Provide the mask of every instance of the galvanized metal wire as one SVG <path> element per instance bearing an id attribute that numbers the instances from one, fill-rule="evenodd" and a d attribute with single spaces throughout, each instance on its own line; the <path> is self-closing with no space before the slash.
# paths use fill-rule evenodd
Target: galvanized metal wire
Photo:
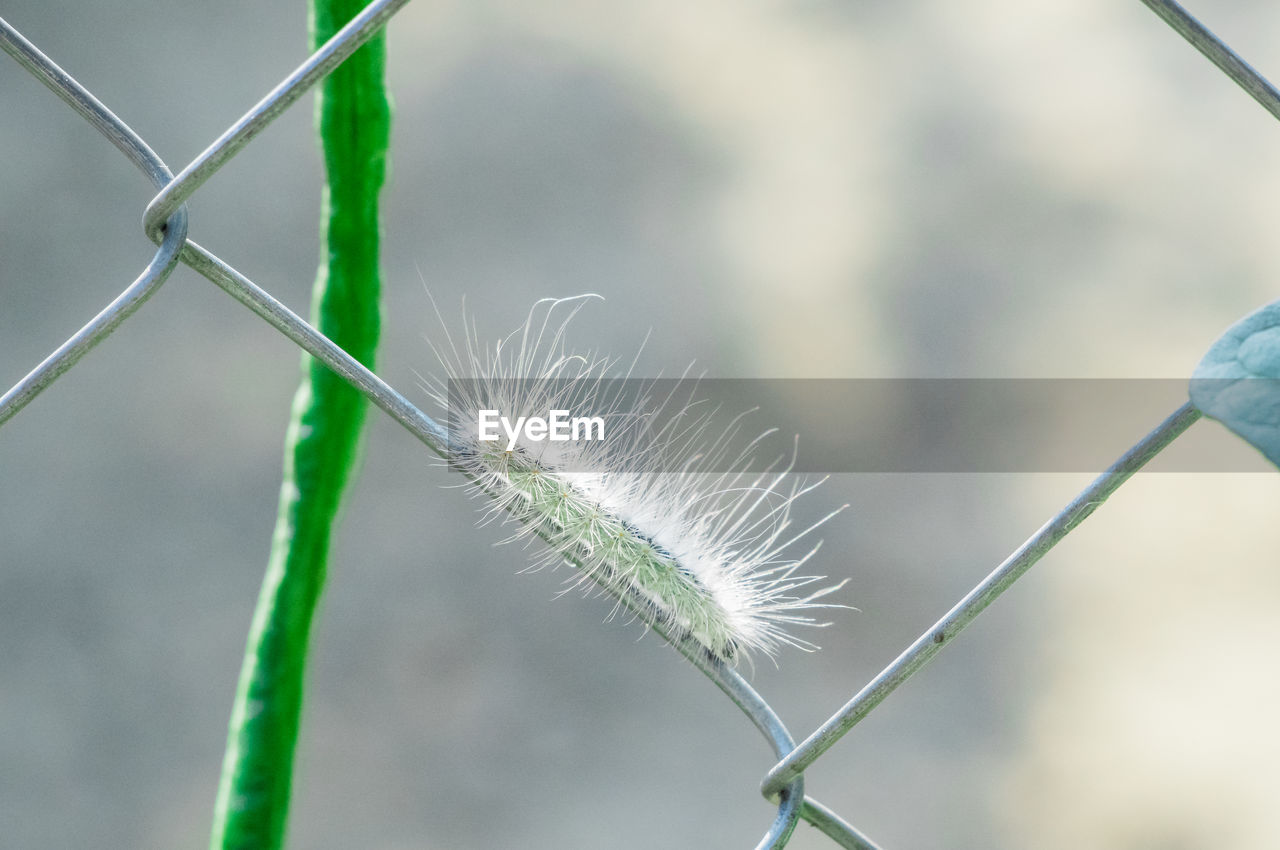
<path id="1" fill-rule="evenodd" d="M 273 121 L 385 25 L 389 18 L 406 5 L 409 0 L 374 0 L 362 11 L 253 107 L 189 164 L 150 202 L 144 214 L 144 229 L 153 240 L 167 217 L 219 169 Z"/>
<path id="2" fill-rule="evenodd" d="M 143 230 L 159 247 L 142 273 L 120 295 L 0 397 L 0 425 L 15 415 L 132 315 L 160 287 L 179 262 L 187 264 L 334 371 L 436 453 L 445 456 L 448 435 L 441 425 L 243 274 L 189 238 L 185 202 L 230 159 L 384 25 L 409 0 L 375 0 L 175 176 L 147 143 L 86 89 L 0 17 L 0 47 L 105 136 L 149 178 L 159 192 L 144 210 Z M 1071 502 L 798 747 L 775 712 L 741 676 L 688 641 L 670 641 L 738 706 L 770 743 L 779 761 L 766 775 L 761 789 L 766 798 L 778 804 L 777 815 L 757 849 L 784 847 L 801 816 L 844 848 L 874 850 L 876 845 L 831 810 L 805 795 L 803 771 L 932 657 L 1122 483 L 1200 417 L 1189 404 L 1174 413 Z M 1177 3 L 1160 0 L 1141 0 L 1274 115 L 1280 119 L 1280 92 Z"/>
<path id="3" fill-rule="evenodd" d="M 1075 527 L 1092 513 L 1129 478 L 1201 417 L 1201 413 L 1188 402 L 1127 452 L 1030 538 L 850 700 L 847 704 L 769 772 L 762 787 L 762 793 L 771 800 L 788 783 L 865 717 L 891 693 L 937 654 L 986 608 Z"/>
<path id="4" fill-rule="evenodd" d="M 0 46 L 108 138 L 161 189 L 144 214 L 144 232 L 161 246 L 141 276 L 92 320 L 0 398 L 0 424 L 12 417 L 131 315 L 162 284 L 179 260 L 203 275 L 346 380 L 439 455 L 446 455 L 447 432 L 389 385 L 236 269 L 187 237 L 187 216 L 184 202 L 225 163 L 387 22 L 409 0 L 375 0 L 179 173 L 176 177 L 148 145 L 93 95 L 5 21 L 0 18 Z M 721 688 L 769 740 L 777 757 L 782 758 L 795 746 L 792 738 L 771 708 L 739 675 L 689 642 L 671 642 Z M 761 850 L 785 846 L 805 805 L 802 777 L 797 777 L 780 789 L 777 816 L 757 847 Z M 852 834 L 841 841 L 843 846 L 871 847 Z M 823 829 L 841 836 L 841 823 L 828 819 Z"/>
<path id="5" fill-rule="evenodd" d="M 1272 84 L 1183 7 L 1171 0 L 1142 0 L 1142 2 L 1243 89 L 1274 117 L 1280 119 L 1280 93 Z"/>
<path id="6" fill-rule="evenodd" d="M 187 234 L 187 214 L 185 208 L 175 206 L 161 221 L 164 233 L 157 252 L 138 278 L 99 313 L 30 372 L 0 398 L 0 425 L 7 421 L 74 365 L 140 307 L 164 282 L 177 264 Z M 87 90 L 2 19 L 0 19 L 0 46 L 108 139 L 160 189 L 174 177 L 164 163 L 140 137 Z"/>

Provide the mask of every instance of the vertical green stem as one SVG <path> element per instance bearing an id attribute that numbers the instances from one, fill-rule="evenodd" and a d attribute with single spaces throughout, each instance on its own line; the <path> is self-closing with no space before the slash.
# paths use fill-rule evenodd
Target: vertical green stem
<path id="1" fill-rule="evenodd" d="M 295 397 L 286 440 L 283 483 L 268 566 L 251 629 L 231 719 L 211 841 L 212 850 L 276 850 L 282 846 L 288 813 L 293 755 L 297 736 L 310 625 L 323 585 L 331 533 L 343 491 L 357 461 L 360 433 L 367 404 L 360 394 L 311 357 L 304 354 L 302 381 Z M 311 323 L 364 365 L 372 367 L 379 333 L 378 194 L 384 178 L 391 109 L 384 85 L 385 40 L 380 33 L 357 51 L 322 84 L 317 100 L 317 124 L 327 172 L 321 227 L 321 262 L 313 293 Z M 311 0 L 311 49 L 319 47 L 363 7 L 363 0 Z"/>

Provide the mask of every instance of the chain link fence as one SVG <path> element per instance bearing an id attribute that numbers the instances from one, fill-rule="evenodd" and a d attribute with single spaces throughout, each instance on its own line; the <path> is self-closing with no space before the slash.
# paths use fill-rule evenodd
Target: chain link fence
<path id="1" fill-rule="evenodd" d="M 100 101 L 40 54 L 37 48 L 6 24 L 2 24 L 5 50 L 115 144 L 160 193 L 147 205 L 143 229 L 159 244 L 153 259 L 131 286 L 0 400 L 0 423 L 7 420 L 79 362 L 104 336 L 129 319 L 182 262 L 202 274 L 289 337 L 294 343 L 324 360 L 365 390 L 382 407 L 421 436 L 432 428 L 403 397 L 368 373 L 362 373 L 265 290 L 188 238 L 201 232 L 194 216 L 189 222 L 183 204 L 190 201 L 196 208 L 205 181 L 245 150 L 259 133 L 407 2 L 375 2 L 337 38 L 287 78 L 175 177 L 143 141 L 121 124 Z M 1174 3 L 1147 3 L 1275 115 L 1280 98 L 1260 77 L 1190 20 Z M 597 840 L 616 826 L 584 820 L 583 829 Z M 935 628 L 921 635 L 920 651 L 934 652 L 944 641 L 934 640 Z M 785 718 L 793 711 L 808 717 L 814 706 L 786 705 L 782 698 L 778 706 Z M 436 658 L 424 664 L 424 678 L 431 681 L 440 665 L 449 670 L 448 661 Z M 469 765 L 457 764 L 458 755 L 434 754 L 448 762 L 454 760 L 452 772 L 466 776 Z M 27 281 L 6 282 L 4 297 L 26 298 L 17 292 Z M 73 217 L 48 225 L 65 233 Z M 253 374 L 257 364 L 241 360 L 236 367 Z M 376 605 L 375 581 L 366 587 L 370 604 Z M 902 659 L 900 670 L 919 664 L 916 656 Z M 221 705 L 223 688 L 212 691 L 215 709 Z M 844 846 L 865 846 L 846 833 Z M 811 723 L 792 722 L 794 728 L 812 728 L 820 718 Z M 252 217 L 256 205 L 245 203 L 245 216 Z M 396 659 L 382 659 L 376 663 L 397 666 Z M 626 667 L 611 659 L 604 664 L 611 668 Z M 860 824 L 859 811 L 844 811 Z M 555 743 L 536 744 L 556 753 Z M 407 151 L 395 150 L 397 158 L 408 158 Z M 322 717 L 313 721 L 322 729 L 327 720 Z M 412 516 L 413 510 L 401 507 L 403 516 Z M 343 744 L 330 742 L 324 746 L 341 748 Z M 22 782 L 16 774 L 5 782 Z M 198 609 L 198 599 L 187 602 Z M 73 236 L 58 244 L 71 244 Z M 195 422 L 195 429 L 209 426 Z"/>

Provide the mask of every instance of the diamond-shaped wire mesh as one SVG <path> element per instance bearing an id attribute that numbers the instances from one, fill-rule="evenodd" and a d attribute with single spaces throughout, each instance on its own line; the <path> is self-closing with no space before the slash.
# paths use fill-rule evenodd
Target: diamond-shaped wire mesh
<path id="1" fill-rule="evenodd" d="M 858 20 L 851 10 L 735 10 L 707 3 L 708 26 L 681 9 L 611 23 L 568 9 L 535 14 L 495 3 L 469 15 L 431 7 L 405 28 L 399 96 L 428 108 L 400 116 L 390 249 L 418 261 L 436 297 L 457 287 L 499 315 L 518 315 L 535 295 L 614 286 L 612 310 L 648 317 L 704 361 L 748 331 L 762 338 L 822 324 L 821 305 L 902 318 L 931 344 L 980 370 L 1004 363 L 958 333 L 982 327 L 1002 289 L 973 317 L 921 308 L 913 295 L 841 290 L 854 270 L 893 281 L 957 271 L 968 284 L 1001 277 L 959 238 L 1019 245 L 1053 233 L 1069 267 L 1081 240 L 1102 252 L 1107 229 L 1136 215 L 1207 237 L 1171 264 L 1171 280 L 1140 291 L 1132 320 L 1153 317 L 1142 297 L 1176 292 L 1214 304 L 1191 284 L 1235 265 L 1210 228 L 1239 197 L 1251 206 L 1223 233 L 1246 244 L 1270 202 L 1248 185 L 1273 146 L 1251 110 L 1136 15 L 1112 17 L 1091 6 L 1067 21 L 1032 14 L 1026 35 L 975 21 L 966 38 L 949 31 L 946 11 Z M 235 663 L 260 562 L 242 538 L 266 539 L 278 462 L 269 410 L 283 415 L 296 369 L 288 346 L 182 269 L 156 300 L 5 431 L 3 497 L 7 668 L 3 783 L 16 846 L 195 845 L 206 823 Z M 448 844 L 558 843 L 631 845 L 618 831 L 640 813 L 681 812 L 637 841 L 682 846 L 738 846 L 758 835 L 760 800 L 741 800 L 765 759 L 740 720 L 722 721 L 723 700 L 653 647 L 602 636 L 585 602 L 569 635 L 501 560 L 478 532 L 428 556 L 424 534 L 373 547 L 393 525 L 419 530 L 422 514 L 439 513 L 440 528 L 466 528 L 470 508 L 436 492 L 438 470 L 392 471 L 425 453 L 382 422 L 368 473 L 391 492 L 353 504 L 343 562 L 317 653 L 317 679 L 294 836 L 301 846 L 351 846 L 341 799 L 399 776 L 398 799 L 357 805 L 386 827 L 379 846 L 419 846 L 424 834 Z M 986 801 L 1001 782 L 1059 783 L 1061 756 L 1032 729 L 1005 727 L 1008 702 L 1050 728 L 1061 720 L 1026 693 L 1035 675 L 1008 682 L 1007 663 L 1027 671 L 1053 655 L 1007 645 L 1001 631 L 1032 635 L 1045 612 L 1070 624 L 1073 615 L 1040 598 L 1029 613 L 998 612 L 916 692 L 813 770 L 816 792 L 893 847 L 949 836 L 948 846 L 996 846 L 1000 836 L 1037 834 L 1035 792 L 1013 789 L 1018 805 Z M 16 72 L 1 76 L 8 164 L 0 306 L 6 363 L 36 363 L 81 312 L 86 317 L 117 293 L 147 249 L 136 224 L 146 181 Z M 1049 514 L 1076 485 L 1043 491 L 1001 481 L 891 482 L 852 490 L 861 534 L 877 521 L 894 530 L 868 543 L 840 537 L 828 549 L 896 567 L 854 584 L 860 622 L 833 633 L 826 654 L 760 673 L 760 686 L 798 733 L 812 728 L 1004 554 L 983 536 L 993 525 L 1013 534 Z M 159 149 L 198 149 L 297 60 L 272 27 L 227 10 L 230 38 L 180 38 L 214 12 L 164 8 L 179 19 L 134 54 L 90 50 L 56 26 L 36 39 L 129 119 L 150 99 L 162 104 L 135 127 Z M 304 109 L 295 109 L 192 198 L 191 237 L 221 250 L 290 306 L 301 308 L 312 271 L 316 173 Z M 766 233 L 786 223 L 766 216 L 771 203 L 852 229 L 796 251 L 813 291 L 789 292 L 795 316 L 770 315 L 779 256 L 737 247 L 758 216 Z M 1161 127 L 1196 127 L 1198 109 L 1218 117 L 1223 136 L 1205 133 L 1205 151 L 1243 144 L 1248 154 L 1215 160 L 1215 179 L 1189 181 L 1170 197 L 1208 206 L 1202 217 L 1124 195 L 1207 160 L 1204 149 L 1160 134 Z M 877 167 L 921 165 L 920 157 L 955 157 L 962 167 L 927 174 L 898 213 L 919 241 L 875 220 Z M 1041 141 L 1071 132 L 1072 105 L 1110 96 L 1090 118 L 1122 138 L 1082 135 L 1097 148 L 1074 158 Z M 425 317 L 391 332 L 393 351 L 412 352 L 429 308 L 404 267 L 392 312 Z M 1139 805 L 1139 836 L 1214 836 L 1212 816 L 1158 821 Z M 959 227 L 954 218 L 991 190 L 990 212 L 1013 237 Z M 591 816 L 545 803 L 600 770 Z M 943 546 L 888 550 L 890 540 L 928 536 L 957 503 L 966 506 Z M 844 146 L 869 136 L 913 141 L 917 155 L 868 157 Z M 1231 484 L 1232 517 L 1275 500 L 1271 483 Z M 1134 266 L 1158 271 L 1166 249 L 1116 254 L 1098 265 L 1115 276 Z M 930 100 L 912 88 L 964 70 L 961 104 Z M 1001 51 L 1045 66 L 1021 90 L 995 56 Z M 932 246 L 943 255 L 928 262 L 860 243 L 873 239 Z M 925 61 L 880 45 L 862 29 L 933 46 Z M 1043 269 L 1055 250 L 995 254 L 1013 269 Z M 1082 793 L 1094 822 L 1123 836 L 1128 822 Z M 1224 306 L 1222 321 L 1191 321 L 1191 353 L 1238 310 Z M 390 382 L 407 389 L 428 355 L 401 357 Z M 1116 294 L 1087 288 L 1051 304 L 1061 310 Z M 1236 284 L 1247 293 L 1269 285 L 1258 258 Z M 1046 56 L 1031 45 L 1087 45 L 1095 55 Z M 103 10 L 75 9 L 78 27 L 97 36 Z M 884 75 L 916 110 L 881 104 Z M 1130 103 L 1150 110 L 1124 128 L 1106 123 Z M 1101 76 L 1095 85 L 1047 85 L 1081 69 Z M 1235 846 L 1266 846 L 1265 826 L 1247 826 Z M 254 9 L 288 33 L 295 10 Z M 841 100 L 821 88 L 847 94 L 859 121 L 832 117 Z M 850 348 L 870 360 L 894 341 L 873 339 Z M 796 373 L 806 367 L 781 346 L 771 362 Z M 1237 551 L 1274 551 L 1274 537 L 1258 536 Z M 1084 686 L 1050 673 L 1048 693 Z M 778 142 L 790 126 L 816 148 Z M 364 700 L 372 692 L 393 694 L 393 710 Z M 1024 137 L 984 136 L 988 127 L 1016 127 Z M 1019 231 L 1022 205 L 1045 219 Z M 828 163 L 835 175 L 806 176 L 805 164 Z M 474 588 L 443 590 L 438 570 Z M 1033 115 L 1022 124 L 1000 113 L 1022 105 Z M 1155 68 L 1145 77 L 1125 63 L 1137 55 Z M 604 341 L 644 327 L 598 328 Z M 557 660 L 527 674 L 525 655 Z M 91 821 L 106 830 L 91 842 L 81 830 Z M 943 281 L 917 297 L 946 299 Z M 688 784 L 677 800 L 653 788 Z M 931 352 L 900 362 L 929 368 Z M 671 289 L 636 285 L 666 275 Z M 1275 787 L 1262 770 L 1252 789 Z M 569 662 L 559 644 L 584 648 Z"/>

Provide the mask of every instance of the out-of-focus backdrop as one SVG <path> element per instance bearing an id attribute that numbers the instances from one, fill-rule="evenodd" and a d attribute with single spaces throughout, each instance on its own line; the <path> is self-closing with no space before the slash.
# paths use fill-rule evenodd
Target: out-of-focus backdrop
<path id="1" fill-rule="evenodd" d="M 1280 126 L 1144 8 L 1135 2 L 683 2 L 605 3 L 417 0 L 390 23 L 390 80 L 397 106 L 385 213 L 385 337 L 378 372 L 411 397 L 436 364 L 423 337 L 437 332 L 426 289 L 452 318 L 464 300 L 491 337 L 512 329 L 537 297 L 593 291 L 606 296 L 574 325 L 575 342 L 630 357 L 652 329 L 640 363 L 650 375 L 696 367 L 715 377 L 1183 377 L 1231 321 L 1280 293 Z M 0 826 L 6 846 L 26 848 L 205 847 L 233 687 L 275 516 L 282 439 L 300 356 L 287 341 L 193 273 L 181 268 L 138 315 L 0 432 Z M 773 758 L 754 730 L 701 675 L 637 626 L 603 622 L 609 603 L 560 592 L 566 571 L 519 574 L 528 557 L 496 527 L 475 528 L 476 508 L 420 445 L 382 415 L 372 414 L 363 468 L 337 537 L 314 645 L 290 834 L 295 848 L 751 847 L 773 815 L 756 790 Z M 809 772 L 809 790 L 890 848 L 1268 848 L 1280 846 L 1276 645 L 1280 637 L 1280 475 L 1142 474 Z M 816 570 L 850 580 L 816 654 L 789 652 L 750 676 L 798 736 L 806 735 L 1087 482 L 1089 475 L 838 475 L 805 501 L 800 521 L 850 503 L 826 528 Z M 6 57 L 0 71 L 0 384 L 12 384 L 134 278 L 152 254 L 138 223 L 152 188 L 115 150 Z M 2 14 L 127 120 L 177 170 L 306 56 L 305 15 L 300 2 L 12 1 Z M 320 174 L 308 104 L 299 104 L 221 171 L 191 202 L 191 235 L 303 313 L 316 266 Z M 1280 9 L 1237 0 L 1192 9 L 1264 72 L 1280 73 Z M 1203 422 L 1186 439 L 1233 440 Z M 803 826 L 792 847 L 830 846 Z"/>

